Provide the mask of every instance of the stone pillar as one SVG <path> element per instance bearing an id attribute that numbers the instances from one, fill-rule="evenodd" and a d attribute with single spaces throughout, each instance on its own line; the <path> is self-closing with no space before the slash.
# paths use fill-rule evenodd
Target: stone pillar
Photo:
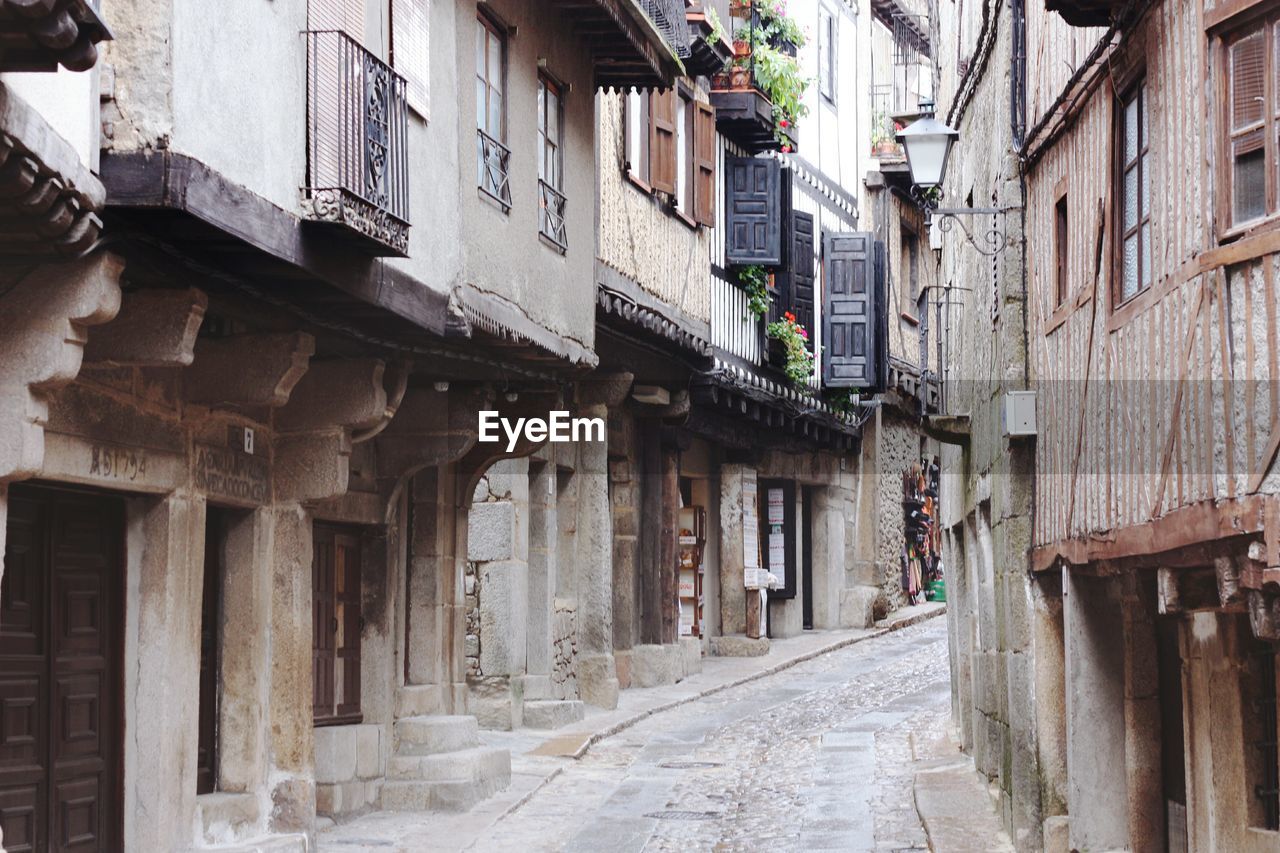
<path id="1" fill-rule="evenodd" d="M 579 648 L 577 681 L 581 697 L 591 704 L 608 709 L 616 708 L 618 699 L 618 682 L 613 654 L 613 540 L 609 491 L 608 448 L 606 442 L 582 442 L 579 447 L 577 549 L 577 609 Z M 579 408 L 579 417 L 608 418 L 607 405 L 593 401 Z"/>
<path id="2" fill-rule="evenodd" d="M 814 488 L 811 509 L 810 529 L 803 532 L 812 538 L 812 575 L 813 627 L 818 630 L 842 627 L 841 612 L 845 600 L 846 553 L 844 507 L 846 501 L 841 489 L 835 486 Z M 864 623 L 847 627 L 866 627 Z"/>
<path id="3" fill-rule="evenodd" d="M 746 601 L 744 578 L 743 484 L 755 484 L 756 474 L 755 469 L 739 464 L 723 464 L 720 470 L 720 598 L 722 631 L 725 635 L 745 633 L 746 627 Z"/>
<path id="4" fill-rule="evenodd" d="M 444 686 L 450 682 L 449 663 L 445 656 L 447 608 L 452 599 L 449 590 L 456 551 L 456 508 L 452 499 L 452 465 L 429 468 L 413 476 L 411 487 L 412 524 L 407 609 L 408 656 L 407 683 L 418 685 L 434 684 Z"/>
<path id="5" fill-rule="evenodd" d="M 127 634 L 126 713 L 130 730 L 137 733 L 124 751 L 126 788 L 124 801 L 126 846 L 130 849 L 149 850 L 185 849 L 190 845 L 195 799 L 198 738 L 199 670 L 205 504 L 204 497 L 176 491 L 165 498 L 131 501 L 128 576 L 137 581 L 137 598 Z"/>
<path id="6" fill-rule="evenodd" d="M 272 564 L 273 511 L 268 508 L 237 516 L 227 529 L 224 549 L 222 595 L 222 623 L 220 631 L 220 679 L 218 760 L 219 768 L 218 790 L 228 792 L 252 792 L 265 782 L 267 769 L 268 695 L 272 680 L 271 606 L 274 583 Z"/>
<path id="7" fill-rule="evenodd" d="M 658 560 L 660 600 L 659 607 L 662 628 L 661 641 L 665 646 L 679 642 L 678 563 L 677 556 L 680 500 L 679 485 L 679 451 L 664 444 L 661 455 L 661 524 L 652 532 L 659 537 Z"/>
<path id="8" fill-rule="evenodd" d="M 1071 848 L 1102 850 L 1129 848 L 1126 775 L 1119 771 L 1125 756 L 1124 690 L 1124 638 L 1121 608 L 1112 594 L 1112 581 L 1073 573 L 1068 574 L 1065 609 L 1069 778 L 1068 795 L 1071 808 L 1070 841 Z"/>
<path id="9" fill-rule="evenodd" d="M 315 808 L 312 643 L 312 564 L 313 532 L 311 515 L 299 504 L 285 503 L 264 509 L 271 521 L 271 659 L 268 720 L 269 774 L 271 809 L 268 829 L 272 832 L 301 832 L 309 834 L 314 830 Z"/>
<path id="10" fill-rule="evenodd" d="M 552 616 L 556 582 L 554 560 L 557 529 L 555 492 L 557 475 L 555 462 L 536 458 L 530 460 L 528 476 L 528 560 L 526 646 L 526 671 L 529 676 L 550 678 L 552 663 L 552 647 L 554 640 L 552 629 Z"/>

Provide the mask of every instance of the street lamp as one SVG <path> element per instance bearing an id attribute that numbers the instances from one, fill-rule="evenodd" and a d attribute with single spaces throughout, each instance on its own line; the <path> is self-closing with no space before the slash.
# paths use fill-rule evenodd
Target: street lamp
<path id="1" fill-rule="evenodd" d="M 921 108 L 928 110 L 923 117 L 896 134 L 897 141 L 902 144 L 905 151 L 913 183 L 918 186 L 929 188 L 941 185 L 945 177 L 947 163 L 952 146 L 959 135 L 957 131 L 934 118 L 931 103 L 926 102 Z"/>
<path id="2" fill-rule="evenodd" d="M 926 101 L 920 104 L 922 117 L 896 134 L 896 139 L 904 147 L 912 182 L 911 197 L 929 213 L 929 225 L 936 216 L 940 232 L 950 231 L 953 224 L 957 224 L 975 250 L 984 255 L 993 256 L 1012 242 L 997 225 L 981 237 L 985 245 L 981 245 L 959 216 L 990 215 L 994 218 L 1020 206 L 997 208 L 938 208 L 937 203 L 952 148 L 960 133 L 934 117 L 934 103 Z"/>

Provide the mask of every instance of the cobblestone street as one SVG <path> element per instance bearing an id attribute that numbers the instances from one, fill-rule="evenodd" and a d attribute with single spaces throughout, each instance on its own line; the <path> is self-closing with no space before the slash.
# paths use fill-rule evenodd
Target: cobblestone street
<path id="1" fill-rule="evenodd" d="M 912 800 L 912 761 L 927 757 L 944 730 L 949 710 L 945 621 L 939 619 L 831 652 L 787 670 L 653 716 L 599 744 L 519 808 L 492 827 L 471 849 L 489 851 L 865 850 L 928 849 Z"/>

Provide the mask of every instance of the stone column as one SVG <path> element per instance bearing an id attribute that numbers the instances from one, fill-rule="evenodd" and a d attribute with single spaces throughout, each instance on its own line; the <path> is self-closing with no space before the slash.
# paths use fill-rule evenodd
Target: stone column
<path id="1" fill-rule="evenodd" d="M 176 491 L 161 499 L 143 499 L 132 502 L 129 576 L 137 580 L 136 616 L 130 622 L 127 639 L 126 710 L 133 735 L 124 751 L 126 787 L 124 801 L 126 846 L 140 850 L 186 849 L 190 843 L 195 804 L 198 734 L 200 637 L 205 511 L 204 497 Z"/>
<path id="2" fill-rule="evenodd" d="M 526 628 L 526 670 L 528 676 L 550 679 L 552 663 L 552 615 L 555 592 L 555 568 L 552 562 L 555 554 L 556 522 L 556 466 L 554 462 L 535 457 L 530 461 L 528 479 L 529 520 L 528 525 L 528 616 Z M 549 681 L 544 690 L 549 695 Z"/>
<path id="3" fill-rule="evenodd" d="M 740 464 L 723 464 L 720 471 L 720 598 L 722 631 L 725 635 L 745 633 L 746 628 L 746 605 L 744 576 L 743 484 L 755 482 L 755 470 Z"/>
<path id="4" fill-rule="evenodd" d="M 312 563 L 313 533 L 311 516 L 300 504 L 288 503 L 265 508 L 272 522 L 271 557 L 271 673 L 268 711 L 271 812 L 268 829 L 273 832 L 313 832 L 315 815 L 312 644 Z"/>
<path id="5" fill-rule="evenodd" d="M 826 629 L 841 627 L 840 613 L 842 605 L 847 599 L 845 592 L 846 565 L 845 524 L 843 508 L 847 502 L 841 489 L 835 486 L 814 488 L 810 529 L 804 533 L 812 537 L 812 574 L 813 628 Z M 863 623 L 850 627 L 864 627 Z"/>
<path id="6" fill-rule="evenodd" d="M 639 460 L 634 448 L 634 422 L 629 414 L 622 410 L 615 410 L 610 423 L 610 451 L 614 456 L 610 463 L 611 499 L 611 520 L 613 528 L 612 567 L 613 613 L 613 645 L 619 682 L 623 688 L 631 686 L 630 670 L 631 651 L 640 641 L 638 613 L 640 556 L 640 508 L 641 496 L 637 466 Z"/>
<path id="7" fill-rule="evenodd" d="M 577 680 L 581 697 L 591 704 L 608 709 L 616 708 L 618 699 L 618 682 L 613 654 L 613 541 L 609 483 L 608 448 L 606 442 L 582 442 L 579 448 L 577 550 L 577 582 L 579 655 Z M 605 403 L 593 402 L 580 407 L 578 416 L 604 419 L 609 416 Z"/>
<path id="8" fill-rule="evenodd" d="M 1140 576 L 1130 573 L 1123 577 L 1124 674 L 1125 766 L 1127 778 L 1129 830 L 1133 850 L 1137 853 L 1164 851 L 1166 823 L 1164 817 L 1162 734 L 1159 682 L 1158 644 L 1155 621 L 1156 607 L 1154 577 L 1151 573 Z"/>
<path id="9" fill-rule="evenodd" d="M 220 680 L 218 760 L 219 768 L 218 791 L 251 793 L 264 783 L 266 777 L 269 692 L 272 680 L 271 604 L 274 585 L 272 562 L 273 511 L 261 508 L 237 517 L 227 530 L 224 551 L 223 601 L 220 641 Z"/>
<path id="10" fill-rule="evenodd" d="M 1072 572 L 1068 574 L 1065 609 L 1067 680 L 1068 798 L 1071 807 L 1070 846 L 1076 849 L 1129 849 L 1126 775 L 1119 771 L 1125 756 L 1124 690 L 1124 638 L 1121 608 L 1112 594 L 1113 581 Z"/>

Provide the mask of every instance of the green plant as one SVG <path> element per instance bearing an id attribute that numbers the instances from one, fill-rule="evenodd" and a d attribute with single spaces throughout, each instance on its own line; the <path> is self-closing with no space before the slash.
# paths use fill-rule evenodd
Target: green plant
<path id="1" fill-rule="evenodd" d="M 737 271 L 738 280 L 748 295 L 748 302 L 747 307 L 749 314 L 758 319 L 764 316 L 768 310 L 769 300 L 767 288 L 767 273 L 764 267 L 759 265 L 741 266 Z"/>
<path id="2" fill-rule="evenodd" d="M 752 68 L 756 84 L 772 103 L 775 124 L 774 133 L 784 152 L 790 151 L 790 130 L 799 119 L 809 112 L 802 99 L 811 81 L 802 75 L 798 60 L 783 49 L 781 45 L 788 44 L 802 48 L 807 39 L 795 21 L 786 15 L 785 0 L 754 0 L 752 7 L 756 15 L 756 25 L 750 30 L 750 55 L 736 58 L 735 65 Z"/>
<path id="3" fill-rule="evenodd" d="M 808 348 L 808 332 L 798 322 L 794 314 L 786 311 L 782 319 L 769 324 L 765 331 L 769 338 L 779 340 L 783 345 L 786 359 L 783 370 L 791 382 L 798 386 L 805 386 L 813 376 L 815 364 L 815 358 Z"/>
<path id="4" fill-rule="evenodd" d="M 726 32 L 718 15 L 714 7 L 706 6 L 706 21 L 712 26 L 710 32 L 704 37 L 706 42 L 713 47 L 714 47 L 724 40 L 726 36 Z"/>
<path id="5" fill-rule="evenodd" d="M 852 414 L 856 404 L 859 402 L 860 393 L 859 389 L 843 389 L 828 396 L 827 403 L 832 409 L 838 413 L 846 415 Z"/>

